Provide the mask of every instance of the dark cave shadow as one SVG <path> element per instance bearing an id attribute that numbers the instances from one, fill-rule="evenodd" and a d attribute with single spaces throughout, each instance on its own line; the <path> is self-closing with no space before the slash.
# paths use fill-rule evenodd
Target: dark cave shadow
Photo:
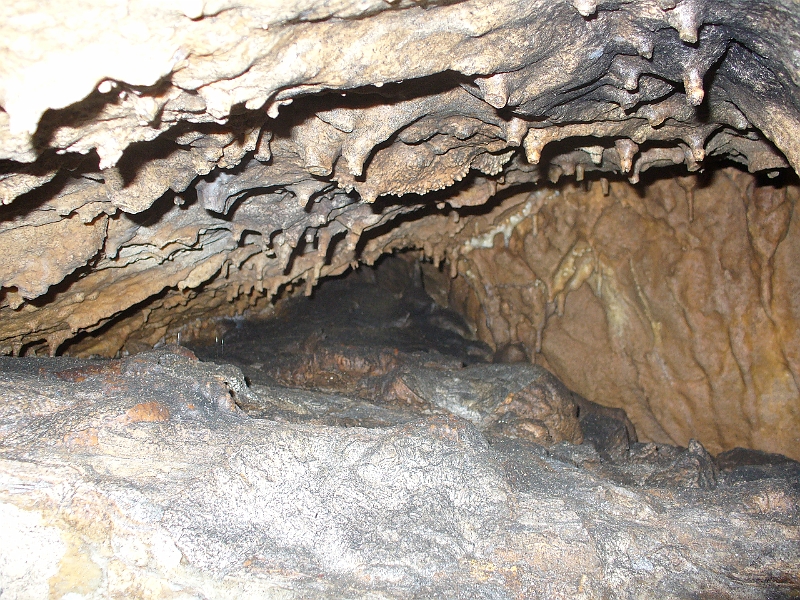
<path id="1" fill-rule="evenodd" d="M 350 110 L 362 110 L 393 103 L 442 94 L 464 85 L 470 85 L 474 79 L 452 70 L 446 70 L 438 73 L 400 82 L 388 82 L 380 86 L 370 85 L 338 91 L 328 90 L 313 93 L 294 99 L 290 105 L 281 107 L 280 118 L 273 120 L 271 130 L 275 137 L 289 137 L 291 128 L 322 112 L 328 112 L 339 109 Z"/>
<path id="2" fill-rule="evenodd" d="M 117 87 L 107 93 L 101 93 L 96 88 L 87 96 L 66 107 L 59 109 L 48 109 L 41 117 L 32 140 L 35 151 L 39 154 L 43 153 L 49 149 L 57 130 L 64 127 L 79 129 L 83 124 L 94 122 L 106 106 L 121 103 L 120 94 L 124 93 L 145 96 L 153 96 L 165 93 L 170 84 L 169 77 L 165 76 L 151 86 L 139 86 L 116 83 Z M 154 128 L 160 127 L 161 113 L 155 116 L 153 123 Z"/>
<path id="3" fill-rule="evenodd" d="M 452 209 L 446 201 L 460 190 L 473 185 L 477 177 L 486 177 L 473 170 L 461 181 L 445 189 L 425 194 L 408 194 L 398 197 L 388 195 L 379 197 L 372 205 L 373 212 L 379 214 L 393 206 L 408 205 L 409 211 L 363 233 L 356 246 L 356 258 L 360 258 L 366 245 L 371 241 L 406 223 L 416 221 L 435 214 L 445 215 L 455 211 L 460 218 L 487 215 L 511 196 L 543 189 L 554 191 L 576 182 L 572 177 L 564 176 L 556 182 L 542 180 L 516 184 L 499 191 L 483 204 Z M 627 185 L 643 200 L 646 196 L 647 188 L 659 181 L 691 176 L 696 178 L 695 189 L 704 189 L 712 184 L 714 173 L 722 169 L 731 167 L 743 172 L 748 172 L 745 166 L 731 159 L 710 157 L 702 163 L 702 167 L 696 171 L 689 171 L 684 164 L 651 168 L 639 174 L 640 180 L 636 183 L 631 183 L 626 175 L 614 171 L 586 170 L 584 184 L 587 188 L 605 178 L 610 182 L 621 182 Z M 587 145 L 603 145 L 598 143 L 604 141 L 594 137 L 585 137 L 550 143 L 546 146 L 539 165 L 547 168 L 554 157 Z M 755 173 L 757 185 L 766 185 L 779 188 L 789 185 L 800 185 L 800 177 L 790 169 L 780 169 L 767 173 Z M 659 147 L 670 148 L 675 146 L 666 141 L 642 144 L 640 149 L 645 150 Z M 437 208 L 437 203 L 446 202 L 443 209 Z M 606 147 L 613 148 L 606 140 Z"/>
<path id="4" fill-rule="evenodd" d="M 483 204 L 453 208 L 446 201 L 459 191 L 468 188 L 475 183 L 476 178 L 486 176 L 472 170 L 465 178 L 453 185 L 442 190 L 433 191 L 426 194 L 408 194 L 398 197 L 388 195 L 379 197 L 372 205 L 373 212 L 379 214 L 394 206 L 408 206 L 409 211 L 399 215 L 383 224 L 363 232 L 356 246 L 356 258 L 360 258 L 367 243 L 406 223 L 415 221 L 435 214 L 446 215 L 456 212 L 460 217 L 477 216 L 488 214 L 508 198 L 521 193 L 531 192 L 542 187 L 534 182 L 521 183 L 498 191 Z M 444 208 L 440 209 L 437 204 L 445 202 Z"/>
<path id="5" fill-rule="evenodd" d="M 48 202 L 58 198 L 70 182 L 82 178 L 90 179 L 94 181 L 102 180 L 99 174 L 99 157 L 94 151 L 86 155 L 69 153 L 62 156 L 58 155 L 55 150 L 47 150 L 35 163 L 20 163 L 10 160 L 0 160 L 0 175 L 28 174 L 36 176 L 44 176 L 49 170 L 57 168 L 58 172 L 51 180 L 14 198 L 10 204 L 0 206 L 0 223 L 21 219 L 35 212 Z"/>
<path id="6" fill-rule="evenodd" d="M 171 190 L 167 190 L 164 194 L 154 201 L 152 205 L 146 209 L 138 213 L 129 213 L 121 211 L 125 217 L 141 227 L 145 227 L 156 224 L 160 221 L 170 212 L 174 210 L 186 210 L 192 206 L 196 201 L 196 194 L 191 187 L 186 192 L 179 194 Z M 179 195 L 183 202 L 176 206 L 176 199 Z"/>
<path id="7" fill-rule="evenodd" d="M 56 355 L 63 356 L 69 355 L 70 348 L 76 347 L 82 342 L 90 338 L 100 339 L 114 327 L 122 321 L 139 313 L 150 304 L 166 297 L 171 288 L 167 288 L 155 295 L 149 297 L 138 303 L 131 306 L 116 314 L 99 327 L 90 331 L 86 330 L 81 331 L 72 337 L 63 342 L 56 351 Z"/>

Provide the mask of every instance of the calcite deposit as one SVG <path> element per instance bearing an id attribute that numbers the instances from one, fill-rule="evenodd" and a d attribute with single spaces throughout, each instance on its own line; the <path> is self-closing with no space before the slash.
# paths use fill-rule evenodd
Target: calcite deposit
<path id="1" fill-rule="evenodd" d="M 213 317 L 268 310 L 275 296 L 312 290 L 321 278 L 336 276 L 394 250 L 416 249 L 435 266 L 425 271 L 440 300 L 463 311 L 482 340 L 495 349 L 545 366 L 588 399 L 625 409 L 645 440 L 685 445 L 694 437 L 716 453 L 739 445 L 800 457 L 800 356 L 798 352 L 796 173 L 800 168 L 800 5 L 794 0 L 743 2 L 735 0 L 291 1 L 227 0 L 27 2 L 3 2 L 0 17 L 0 352 L 10 355 L 116 356 L 171 341 Z"/>
<path id="2" fill-rule="evenodd" d="M 737 446 L 766 449 L 798 457 L 800 426 L 797 287 L 798 223 L 792 208 L 800 196 L 798 187 L 764 185 L 738 170 L 726 169 L 704 175 L 654 181 L 640 193 L 626 182 L 593 185 L 588 192 L 581 184 L 512 195 L 482 216 L 456 222 L 442 215 L 428 225 L 426 241 L 433 256 L 452 255 L 457 278 L 442 277 L 431 268 L 429 284 L 441 299 L 472 318 L 480 337 L 499 349 L 520 342 L 535 360 L 560 376 L 572 389 L 594 400 L 624 408 L 645 439 L 684 444 L 698 436 L 714 453 Z M 385 237 L 405 234 L 402 227 Z"/>

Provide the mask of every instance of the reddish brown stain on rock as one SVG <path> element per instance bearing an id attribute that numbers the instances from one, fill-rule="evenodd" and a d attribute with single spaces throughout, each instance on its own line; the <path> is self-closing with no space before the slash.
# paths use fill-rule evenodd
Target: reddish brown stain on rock
<path id="1" fill-rule="evenodd" d="M 90 364 L 83 366 L 55 372 L 52 374 L 59 379 L 75 383 L 80 383 L 92 378 L 101 377 L 108 379 L 120 374 L 122 363 L 118 360 L 106 361 L 96 364 Z"/>
<path id="2" fill-rule="evenodd" d="M 94 447 L 98 446 L 98 430 L 94 427 L 90 428 L 68 433 L 64 435 L 63 444 L 69 447 Z"/>
<path id="3" fill-rule="evenodd" d="M 166 406 L 158 402 L 153 401 L 138 404 L 127 410 L 121 419 L 124 423 L 129 424 L 141 422 L 161 422 L 168 421 L 170 417 L 170 412 Z"/>

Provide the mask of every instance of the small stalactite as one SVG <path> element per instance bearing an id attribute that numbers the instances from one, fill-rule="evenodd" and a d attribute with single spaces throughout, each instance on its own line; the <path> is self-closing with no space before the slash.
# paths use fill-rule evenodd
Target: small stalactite
<path id="1" fill-rule="evenodd" d="M 684 190 L 688 213 L 687 214 L 689 223 L 692 223 L 694 219 L 694 213 L 695 191 L 697 187 L 697 177 L 693 175 L 685 177 L 677 177 L 676 181 L 680 187 Z"/>
<path id="2" fill-rule="evenodd" d="M 632 169 L 634 157 L 639 150 L 639 146 L 632 140 L 623 138 L 615 140 L 615 147 L 618 154 L 620 168 L 623 173 L 629 173 Z"/>
<path id="3" fill-rule="evenodd" d="M 487 77 L 477 78 L 476 82 L 484 97 L 484 99 L 488 104 L 497 109 L 503 109 L 507 104 L 509 92 L 506 75 L 501 73 Z"/>
<path id="4" fill-rule="evenodd" d="M 703 84 L 703 73 L 695 67 L 686 70 L 684 74 L 684 85 L 687 103 L 691 106 L 701 106 L 705 95 Z"/>
<path id="5" fill-rule="evenodd" d="M 666 11 L 668 24 L 677 31 L 681 40 L 687 44 L 697 44 L 699 37 L 700 21 L 699 12 L 694 3 L 688 0 L 684 0 L 680 2 L 675 2 L 671 0 L 660 2 L 661 9 Z"/>
<path id="6" fill-rule="evenodd" d="M 589 18 L 595 14 L 597 10 L 597 0 L 572 0 L 571 5 L 577 10 L 579 14 L 585 18 Z"/>

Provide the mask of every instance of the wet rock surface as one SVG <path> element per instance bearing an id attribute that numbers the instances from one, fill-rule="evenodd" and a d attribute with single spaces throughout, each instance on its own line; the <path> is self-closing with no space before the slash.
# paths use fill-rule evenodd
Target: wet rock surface
<path id="1" fill-rule="evenodd" d="M 289 302 L 275 320 L 253 323 L 234 321 L 216 344 L 190 349 L 170 346 L 114 360 L 63 358 L 0 358 L 0 507 L 5 525 L 0 564 L 3 595 L 12 598 L 60 597 L 72 593 L 85 597 L 286 598 L 600 598 L 659 597 L 791 598 L 800 595 L 797 565 L 800 560 L 800 465 L 782 456 L 740 449 L 713 457 L 695 440 L 687 448 L 639 442 L 624 414 L 583 400 L 541 368 L 522 363 L 489 363 L 490 349 L 455 332 L 464 322 L 427 299 L 417 283 L 407 283 L 414 264 L 397 259 L 375 272 L 320 286 L 313 301 Z"/>

